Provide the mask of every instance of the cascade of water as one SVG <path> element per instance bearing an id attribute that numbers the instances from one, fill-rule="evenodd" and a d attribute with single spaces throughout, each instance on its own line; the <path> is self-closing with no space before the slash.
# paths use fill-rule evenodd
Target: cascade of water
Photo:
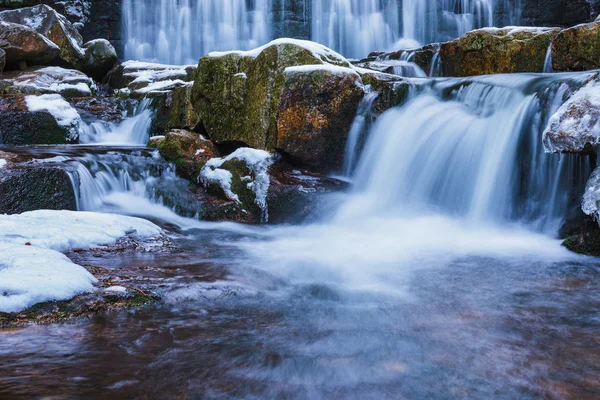
<path id="1" fill-rule="evenodd" d="M 356 161 L 358 157 L 363 140 L 363 136 L 367 127 L 367 123 L 373 108 L 374 103 L 379 95 L 377 92 L 369 91 L 362 100 L 358 108 L 357 114 L 354 120 L 349 133 L 346 145 L 343 169 L 343 176 L 350 177 L 356 165 Z"/>
<path id="2" fill-rule="evenodd" d="M 110 122 L 100 121 L 94 121 L 82 127 L 82 132 L 80 136 L 80 144 L 87 144 L 118 145 L 146 145 L 149 138 L 149 132 L 152 121 L 153 113 L 150 108 L 150 99 L 143 99 L 134 111 L 133 116 L 125 119 L 118 124 Z"/>
<path id="3" fill-rule="evenodd" d="M 271 38 L 271 14 L 272 0 L 256 0 L 250 3 L 245 0 L 123 0 L 124 33 L 126 38 L 124 58 L 175 64 L 195 64 L 202 55 L 214 50 L 246 50 L 263 44 Z"/>
<path id="4" fill-rule="evenodd" d="M 76 169 L 71 175 L 77 199 L 78 209 L 84 211 L 113 212 L 144 216 L 173 221 L 175 223 L 181 219 L 178 215 L 195 217 L 200 207 L 198 201 L 187 192 L 187 183 L 175 175 L 174 168 L 156 155 L 141 150 L 132 152 L 114 151 L 103 154 L 90 153 L 74 159 Z"/>
<path id="5" fill-rule="evenodd" d="M 400 31 L 399 4 L 398 0 L 313 0 L 312 33 L 313 40 L 336 50 L 349 57 L 362 57 L 375 50 L 386 50 L 400 38 Z"/>
<path id="6" fill-rule="evenodd" d="M 414 40 L 422 44 L 453 39 L 471 30 L 494 25 L 494 10 L 498 1 L 507 2 L 505 0 L 403 0 L 403 38 Z"/>
<path id="7" fill-rule="evenodd" d="M 383 114 L 373 127 L 355 173 L 357 195 L 345 206 L 340 215 L 354 219 L 356 213 L 379 213 L 411 210 L 419 212 L 432 209 L 479 222 L 485 221 L 492 222 L 515 220 L 525 221 L 541 231 L 556 233 L 569 203 L 570 188 L 582 186 L 590 172 L 589 161 L 582 157 L 564 155 L 559 157 L 545 154 L 541 142 L 542 132 L 551 112 L 559 106 L 569 86 L 557 78 L 546 80 L 539 76 L 522 75 L 518 79 L 501 76 L 480 77 L 467 80 L 448 79 L 439 81 L 426 93 L 417 96 L 402 107 L 390 110 Z"/>
<path id="8" fill-rule="evenodd" d="M 553 72 L 552 59 L 552 44 L 550 44 L 548 48 L 544 63 L 543 72 L 548 73 L 549 73 Z"/>

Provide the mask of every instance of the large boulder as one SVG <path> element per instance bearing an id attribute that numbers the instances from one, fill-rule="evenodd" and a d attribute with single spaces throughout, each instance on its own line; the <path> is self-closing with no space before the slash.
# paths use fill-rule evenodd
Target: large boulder
<path id="1" fill-rule="evenodd" d="M 470 32 L 455 40 L 440 45 L 439 52 L 442 75 L 461 77 L 490 74 L 528 72 L 543 72 L 547 53 L 550 43 L 560 30 L 556 28 L 487 28 Z"/>
<path id="2" fill-rule="evenodd" d="M 60 50 L 59 58 L 61 63 L 70 66 L 87 73 L 99 81 L 117 62 L 117 55 L 115 50 L 107 40 L 95 40 L 83 45 L 83 38 L 71 23 L 62 15 L 49 6 L 41 4 L 33 7 L 22 8 L 0 12 L 0 21 L 24 25 L 36 31 L 58 46 Z"/>
<path id="3" fill-rule="evenodd" d="M 5 53 L 5 65 L 6 69 L 12 69 L 23 68 L 28 65 L 44 65 L 48 64 L 57 58 L 60 53 L 60 48 L 48 39 L 31 28 L 18 24 L 0 21 L 0 47 Z"/>
<path id="4" fill-rule="evenodd" d="M 0 144 L 9 145 L 58 144 L 77 143 L 79 134 L 80 115 L 59 95 L 26 96 L 22 95 L 6 95 L 0 97 Z"/>
<path id="5" fill-rule="evenodd" d="M 546 151 L 553 153 L 590 153 L 595 152 L 597 147 L 600 143 L 600 81 L 597 75 L 590 79 L 587 83 L 573 94 L 557 111 L 551 118 L 543 134 L 543 141 Z"/>
<path id="6" fill-rule="evenodd" d="M 218 144 L 229 144 L 244 145 L 260 149 L 293 149 L 302 138 L 295 141 L 290 135 L 315 129 L 315 136 L 340 134 L 339 138 L 322 139 L 320 143 L 330 142 L 343 143 L 348 132 L 342 127 L 336 130 L 331 125 L 337 117 L 328 113 L 342 112 L 350 124 L 355 115 L 363 85 L 360 77 L 345 58 L 325 47 L 311 42 L 286 39 L 280 39 L 250 52 L 211 53 L 200 60 L 192 91 L 192 103 L 201 123 L 199 128 Z M 299 98 L 301 92 L 312 97 L 304 100 L 302 107 L 309 111 L 321 113 L 316 119 L 304 118 L 294 118 L 294 130 L 278 133 L 279 128 L 286 128 L 286 124 L 278 121 L 278 117 L 291 118 L 291 99 Z M 318 157 L 303 158 L 310 146 L 309 142 L 303 151 L 296 153 L 297 161 L 319 168 L 324 167 L 336 171 L 340 166 L 322 159 L 325 151 L 320 152 Z M 339 96 L 350 103 L 328 107 L 318 96 L 332 100 Z M 307 106 L 312 101 L 316 107 Z M 286 86 L 294 84 L 293 89 Z"/>
<path id="7" fill-rule="evenodd" d="M 364 96 L 360 77 L 356 71 L 343 67 L 334 67 L 330 65 L 319 65 L 287 68 L 284 72 L 284 83 L 277 111 L 276 148 L 293 159 L 322 171 L 336 171 L 343 162 L 345 144 L 359 104 Z"/>
<path id="8" fill-rule="evenodd" d="M 600 68 L 600 22 L 580 25 L 561 31 L 557 36 L 552 43 L 552 66 L 555 71 L 575 71 L 590 70 Z"/>

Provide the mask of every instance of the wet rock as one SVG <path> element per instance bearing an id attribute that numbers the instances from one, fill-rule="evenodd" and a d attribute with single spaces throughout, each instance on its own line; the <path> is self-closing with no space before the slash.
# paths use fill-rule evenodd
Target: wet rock
<path id="1" fill-rule="evenodd" d="M 324 172 L 339 171 L 342 165 L 346 140 L 355 116 L 358 106 L 364 95 L 361 79 L 357 72 L 348 68 L 326 66 L 322 67 L 287 68 L 284 74 L 284 84 L 277 111 L 277 134 L 276 147 L 294 160 Z"/>
<path id="2" fill-rule="evenodd" d="M 590 70 L 600 68 L 600 21 L 589 24 L 580 25 L 561 31 L 552 43 L 552 66 L 555 71 L 575 71 Z"/>
<path id="3" fill-rule="evenodd" d="M 11 145 L 52 144 L 59 144 L 76 143 L 78 138 L 74 133 L 74 126 L 62 124 L 57 119 L 55 115 L 48 111 L 31 111 L 28 107 L 25 95 L 5 95 L 0 97 L 0 144 Z"/>
<path id="4" fill-rule="evenodd" d="M 5 69 L 21 69 L 29 65 L 47 65 L 58 57 L 60 53 L 60 48 L 45 37 L 34 30 L 25 26 L 13 23 L 0 21 L 0 47 L 5 53 Z"/>
<path id="5" fill-rule="evenodd" d="M 314 221 L 333 207 L 335 203 L 329 201 L 331 195 L 346 190 L 348 186 L 345 182 L 303 169 L 299 169 L 284 161 L 276 162 L 269 170 L 270 184 L 267 199 L 267 203 L 269 214 L 269 223 L 273 224 L 290 223 L 300 223 Z"/>
<path id="6" fill-rule="evenodd" d="M 72 183 L 68 174 L 63 168 L 32 163 L 27 164 L 9 165 L 4 168 L 0 168 L 0 214 L 16 214 L 24 212 L 43 209 L 58 210 L 76 210 L 76 201 Z"/>
<path id="7" fill-rule="evenodd" d="M 59 94 L 66 98 L 90 96 L 96 91 L 96 86 L 91 78 L 84 74 L 76 70 L 66 69 L 59 67 L 34 67 L 21 71 L 14 71 L 6 72 L 0 81 L 0 94 Z"/>
<path id="8" fill-rule="evenodd" d="M 548 125 L 543 134 L 543 141 L 546 151 L 553 153 L 591 153 L 596 151 L 596 147 L 600 144 L 600 81 L 596 75 L 570 97 L 550 119 Z"/>
<path id="9" fill-rule="evenodd" d="M 455 40 L 440 45 L 439 55 L 441 62 L 442 75 L 460 77 L 491 74 L 529 72 L 542 72 L 550 43 L 560 30 L 553 28 L 519 28 L 488 28 L 470 32 Z"/>
<path id="10" fill-rule="evenodd" d="M 80 65 L 81 70 L 96 80 L 101 81 L 107 73 L 109 71 L 117 64 L 118 60 L 117 52 L 107 39 L 97 39 L 86 43 L 83 45 L 84 51 L 83 60 Z"/>
<path id="11" fill-rule="evenodd" d="M 217 150 L 211 142 L 203 138 L 198 133 L 182 130 L 171 130 L 162 137 L 150 142 L 149 147 L 156 147 L 164 159 L 175 164 L 177 175 L 192 182 L 196 182 L 201 169 L 208 160 L 219 155 Z"/>

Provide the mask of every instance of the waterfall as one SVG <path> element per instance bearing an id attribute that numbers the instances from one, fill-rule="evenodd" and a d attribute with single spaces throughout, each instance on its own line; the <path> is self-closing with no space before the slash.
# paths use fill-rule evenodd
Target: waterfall
<path id="1" fill-rule="evenodd" d="M 356 214 L 412 212 L 417 213 L 439 212 L 475 222 L 499 223 L 509 221 L 520 221 L 539 231 L 556 234 L 570 204 L 571 189 L 581 190 L 591 170 L 588 158 L 571 155 L 549 155 L 544 152 L 541 137 L 548 118 L 561 104 L 565 93 L 588 76 L 583 74 L 574 82 L 532 75 L 479 77 L 466 80 L 448 79 L 436 81 L 431 89 L 415 97 L 404 106 L 389 110 L 381 116 L 372 128 L 355 173 L 356 193 L 340 213 L 347 218 L 357 218 Z"/>
<path id="2" fill-rule="evenodd" d="M 246 0 L 123 0 L 123 10 L 125 41 L 125 59 L 130 59 L 176 64 L 195 64 L 201 56 L 211 51 L 222 50 L 247 50 L 263 44 L 271 38 L 271 20 L 272 0 L 254 0 L 252 8 Z"/>
<path id="3" fill-rule="evenodd" d="M 176 64 L 195 64 L 200 57 L 211 51 L 246 50 L 260 46 L 277 36 L 302 36 L 310 31 L 311 38 L 351 58 L 361 58 L 374 51 L 415 48 L 427 43 L 450 40 L 472 29 L 496 25 L 515 24 L 519 22 L 519 0 L 252 0 L 123 0 L 123 30 L 125 38 L 125 59 Z M 305 33 L 300 34 L 291 19 L 310 20 L 310 29 L 304 29 Z M 277 20 L 279 28 L 275 30 L 274 7 L 278 7 L 281 16 Z M 303 15 L 293 15 L 292 10 Z M 310 9 L 311 15 L 305 15 Z"/>
<path id="4" fill-rule="evenodd" d="M 400 38 L 399 0 L 313 0 L 312 33 L 312 39 L 338 51 L 348 57 L 362 57 L 375 50 L 386 50 Z"/>
<path id="5" fill-rule="evenodd" d="M 143 99 L 134 111 L 132 116 L 125 119 L 119 123 L 108 122 L 96 120 L 89 123 L 84 124 L 80 138 L 80 144 L 119 145 L 129 145 L 133 146 L 146 145 L 148 141 L 150 128 L 154 114 L 150 108 L 151 99 Z"/>

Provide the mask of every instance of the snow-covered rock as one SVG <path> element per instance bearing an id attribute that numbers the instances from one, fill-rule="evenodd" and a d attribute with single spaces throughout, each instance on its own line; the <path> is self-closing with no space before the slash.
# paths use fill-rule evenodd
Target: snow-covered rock
<path id="1" fill-rule="evenodd" d="M 571 96 L 557 111 L 550 119 L 543 135 L 543 141 L 546 151 L 552 153 L 586 153 L 593 152 L 600 143 L 600 80 L 593 79 Z"/>
<path id="2" fill-rule="evenodd" d="M 65 97 L 87 97 L 92 95 L 97 88 L 93 80 L 80 71 L 58 67 L 36 67 L 21 71 L 13 71 L 5 73 L 0 85 L 0 94 L 13 94 L 17 93 L 32 94 L 59 94 Z"/>
<path id="3" fill-rule="evenodd" d="M 95 278 L 82 267 L 75 264 L 61 253 L 72 250 L 96 248 L 113 245 L 121 238 L 147 239 L 161 234 L 161 228 L 147 221 L 141 219 L 116 215 L 81 212 L 43 210 L 14 215 L 0 215 L 0 293 L 0 312 L 13 312 L 22 310 L 40 302 L 56 300 L 66 300 L 78 294 L 94 291 Z"/>

